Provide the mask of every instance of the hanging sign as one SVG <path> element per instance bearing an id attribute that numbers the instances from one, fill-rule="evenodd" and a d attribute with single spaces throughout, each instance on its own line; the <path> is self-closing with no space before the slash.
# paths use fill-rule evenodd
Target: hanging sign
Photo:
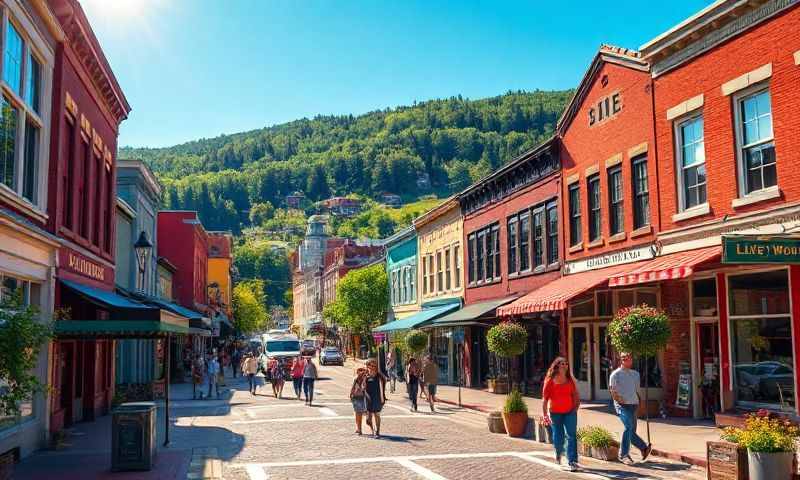
<path id="1" fill-rule="evenodd" d="M 800 264 L 800 238 L 791 237 L 738 235 L 723 237 L 723 248 L 722 263 L 749 264 Z"/>
<path id="2" fill-rule="evenodd" d="M 690 404 L 691 388 L 691 374 L 680 374 L 677 389 L 677 396 L 675 404 L 676 408 L 688 409 Z"/>

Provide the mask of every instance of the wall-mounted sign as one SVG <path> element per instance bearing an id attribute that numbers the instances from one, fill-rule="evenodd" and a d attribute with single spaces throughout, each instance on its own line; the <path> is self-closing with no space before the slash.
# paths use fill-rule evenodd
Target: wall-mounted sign
<path id="1" fill-rule="evenodd" d="M 691 375 L 687 374 L 681 374 L 679 377 L 675 407 L 683 409 L 688 409 L 690 405 L 691 391 Z"/>
<path id="2" fill-rule="evenodd" d="M 781 236 L 727 236 L 723 237 L 723 248 L 722 263 L 749 264 L 800 264 L 800 238 Z"/>
<path id="3" fill-rule="evenodd" d="M 601 124 L 612 118 L 621 112 L 622 108 L 622 101 L 620 92 L 618 91 L 601 98 L 588 109 L 588 117 L 589 127 Z"/>
<path id="4" fill-rule="evenodd" d="M 618 265 L 651 259 L 657 256 L 659 250 L 656 244 L 620 251 L 619 251 L 566 263 L 562 272 L 566 275 Z"/>
<path id="5" fill-rule="evenodd" d="M 59 264 L 62 268 L 92 279 L 103 282 L 113 278 L 113 273 L 110 268 L 97 261 L 91 260 L 85 256 L 65 247 L 59 251 Z"/>

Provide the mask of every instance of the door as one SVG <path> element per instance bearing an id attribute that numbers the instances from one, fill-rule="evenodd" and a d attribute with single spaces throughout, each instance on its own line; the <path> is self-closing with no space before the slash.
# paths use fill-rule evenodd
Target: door
<path id="1" fill-rule="evenodd" d="M 572 325 L 570 328 L 570 357 L 569 362 L 572 370 L 572 374 L 576 382 L 581 399 L 591 399 L 592 391 L 592 379 L 591 370 L 592 364 L 591 353 L 590 332 L 591 326 L 584 324 L 582 325 Z"/>
<path id="2" fill-rule="evenodd" d="M 711 323 L 697 323 L 698 356 L 699 374 L 701 379 L 700 388 L 701 414 L 703 418 L 713 418 L 713 414 L 720 411 L 720 383 L 719 329 L 718 322 Z"/>
<path id="3" fill-rule="evenodd" d="M 593 329 L 596 348 L 593 365 L 597 367 L 593 369 L 594 379 L 594 399 L 603 400 L 609 400 L 611 397 L 608 387 L 609 378 L 611 373 L 614 369 L 617 362 L 617 357 L 616 352 L 613 347 L 607 334 L 608 326 L 607 322 L 599 324 L 595 324 Z"/>

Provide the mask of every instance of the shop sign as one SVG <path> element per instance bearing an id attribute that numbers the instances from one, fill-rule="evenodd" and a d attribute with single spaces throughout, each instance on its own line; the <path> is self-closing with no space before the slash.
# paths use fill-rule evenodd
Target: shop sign
<path id="1" fill-rule="evenodd" d="M 680 374 L 679 378 L 677 390 L 677 396 L 675 406 L 682 409 L 688 409 L 690 404 L 691 386 L 691 375 L 687 374 Z"/>
<path id="2" fill-rule="evenodd" d="M 723 240 L 723 248 L 722 263 L 743 264 L 800 264 L 800 238 L 772 236 L 725 236 Z"/>
<path id="3" fill-rule="evenodd" d="M 564 267 L 564 275 L 577 273 L 619 265 L 652 259 L 659 253 L 658 245 L 654 244 L 637 248 L 621 251 L 614 252 L 598 256 L 566 263 Z"/>
<path id="4" fill-rule="evenodd" d="M 380 343 L 384 342 L 386 338 L 386 334 L 383 332 L 375 332 L 377 333 L 372 333 L 373 338 L 376 343 Z"/>
<path id="5" fill-rule="evenodd" d="M 105 282 L 111 275 L 108 267 L 100 263 L 89 259 L 85 256 L 78 253 L 70 249 L 62 248 L 59 253 L 60 266 L 68 270 L 101 282 Z"/>

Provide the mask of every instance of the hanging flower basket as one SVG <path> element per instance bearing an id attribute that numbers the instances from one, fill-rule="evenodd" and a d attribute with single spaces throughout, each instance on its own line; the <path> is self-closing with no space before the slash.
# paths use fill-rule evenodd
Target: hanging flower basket
<path id="1" fill-rule="evenodd" d="M 514 357 L 523 353 L 527 342 L 527 332 L 523 326 L 518 323 L 510 321 L 504 321 L 492 327 L 487 334 L 487 348 L 493 353 L 501 357 L 508 358 Z"/>
<path id="2" fill-rule="evenodd" d="M 617 351 L 646 356 L 654 355 L 660 350 L 664 348 L 669 340 L 671 333 L 668 317 L 664 311 L 647 305 L 640 305 L 624 308 L 619 310 L 608 327 L 608 334 L 612 344 Z"/>

